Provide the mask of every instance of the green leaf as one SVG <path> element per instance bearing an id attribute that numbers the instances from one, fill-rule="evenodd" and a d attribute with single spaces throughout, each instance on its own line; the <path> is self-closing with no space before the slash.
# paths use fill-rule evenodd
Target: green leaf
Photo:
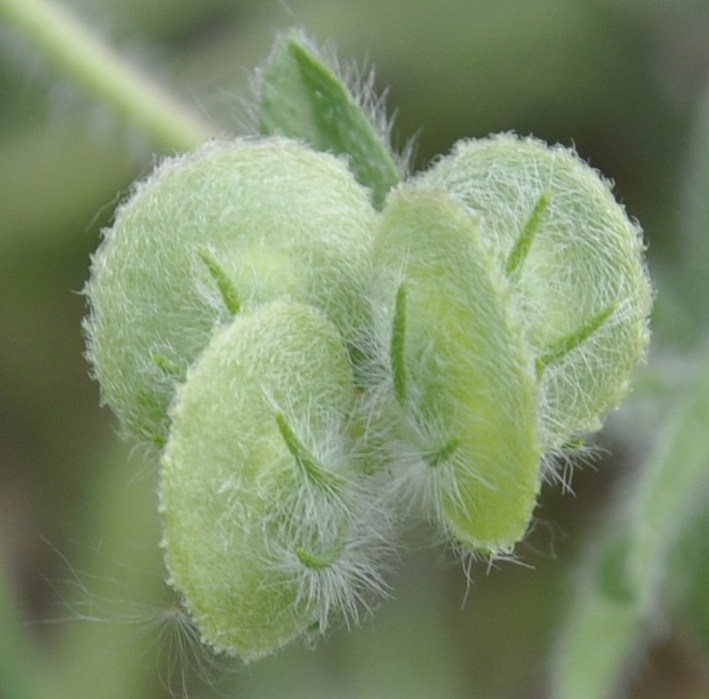
<path id="1" fill-rule="evenodd" d="M 666 577 L 673 570 L 669 563 L 680 533 L 705 501 L 706 481 L 709 471 L 709 454 L 706 449 L 707 417 L 709 413 L 709 360 L 697 376 L 693 377 L 684 393 L 686 397 L 669 418 L 646 468 L 642 471 L 629 499 L 619 499 L 615 512 L 610 515 L 608 528 L 602 532 L 579 577 L 579 584 L 561 641 L 554 674 L 554 698 L 605 699 L 612 695 L 650 620 Z"/>
<path id="2" fill-rule="evenodd" d="M 320 56 L 295 33 L 287 34 L 277 47 L 264 71 L 260 98 L 259 129 L 264 135 L 279 134 L 303 140 L 315 149 L 349 156 L 352 169 L 358 181 L 371 189 L 373 202 L 378 208 L 382 207 L 388 190 L 403 178 L 387 141 L 386 128 L 377 128 L 378 117 L 375 108 L 368 114 L 363 105 L 376 104 L 376 100 L 365 94 L 355 98 L 342 79 Z"/>

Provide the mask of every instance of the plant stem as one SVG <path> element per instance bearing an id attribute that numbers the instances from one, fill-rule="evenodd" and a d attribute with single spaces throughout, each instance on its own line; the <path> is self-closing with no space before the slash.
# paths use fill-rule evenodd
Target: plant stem
<path id="1" fill-rule="evenodd" d="M 556 660 L 552 696 L 561 699 L 603 699 L 615 695 L 629 661 L 637 654 L 644 633 L 653 628 L 660 590 L 670 574 L 669 558 L 685 528 L 702 506 L 707 487 L 709 459 L 706 448 L 706 417 L 709 412 L 709 355 L 702 367 L 687 386 L 680 403 L 666 418 L 652 457 L 634 487 L 631 498 L 618 501 L 616 514 L 606 518 L 608 530 L 598 549 L 590 555 L 582 576 Z M 704 550 L 696 550 L 696 556 L 706 555 Z"/>
<path id="2" fill-rule="evenodd" d="M 161 149 L 171 151 L 191 150 L 214 135 L 213 129 L 199 117 L 191 112 L 130 65 L 66 10 L 49 0 L 0 0 L 0 11 L 20 28 L 59 66 L 81 83 L 98 98 L 111 104 L 124 116 L 139 123 Z"/>

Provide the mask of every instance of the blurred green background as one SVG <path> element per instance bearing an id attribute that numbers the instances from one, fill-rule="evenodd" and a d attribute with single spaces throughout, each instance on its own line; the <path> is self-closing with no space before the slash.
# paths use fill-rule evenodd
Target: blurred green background
<path id="1" fill-rule="evenodd" d="M 89 257 L 118 200 L 156 161 L 152 145 L 135 125 L 126 124 L 59 72 L 11 27 L 0 24 L 0 554 L 11 574 L 23 621 L 45 674 L 36 679 L 54 697 L 143 699 L 188 693 L 193 697 L 309 697 L 437 699 L 547 697 L 549 660 L 555 652 L 559 625 L 569 605 L 573 570 L 620 482 L 643 460 L 643 443 L 655 426 L 633 427 L 644 417 L 623 415 L 599 439 L 608 456 L 573 475 L 573 494 L 546 486 L 531 534 L 518 550 L 521 564 L 473 565 L 470 589 L 460 565 L 412 531 L 410 547 L 390 579 L 394 593 L 353 631 L 337 630 L 313 650 L 297 645 L 253 666 L 213 662 L 181 633 L 182 619 L 162 578 L 155 496 L 156 468 L 116 435 L 117 423 L 99 404 L 97 385 L 87 375 L 80 324 Z M 569 145 L 616 182 L 616 193 L 646 230 L 651 268 L 660 289 L 655 355 L 669 357 L 706 329 L 686 305 L 680 264 L 686 254 L 684 194 L 697 111 L 709 77 L 709 1 L 693 0 L 360 0 L 356 3 L 332 0 L 65 0 L 73 9 L 121 52 L 225 133 L 243 133 L 252 68 L 267 56 L 276 30 L 302 25 L 318 42 L 333 40 L 342 59 L 368 60 L 397 115 L 394 139 L 401 145 L 416 134 L 416 169 L 463 137 L 510 130 Z M 628 679 L 627 697 L 709 697 L 709 661 L 690 632 L 664 609 L 658 635 Z"/>

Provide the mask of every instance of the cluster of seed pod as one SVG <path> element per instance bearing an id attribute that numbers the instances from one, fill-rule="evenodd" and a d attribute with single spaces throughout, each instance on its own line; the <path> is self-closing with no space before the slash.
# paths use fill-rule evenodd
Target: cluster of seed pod
<path id="1" fill-rule="evenodd" d="M 89 358 L 106 401 L 130 433 L 159 452 L 161 472 L 159 499 L 164 525 L 163 545 L 170 584 L 177 590 L 206 644 L 250 661 L 302 634 L 320 633 L 338 616 L 353 621 L 371 594 L 387 591 L 383 575 L 402 515 L 414 502 L 461 547 L 483 556 L 507 555 L 529 527 L 541 482 L 568 444 L 596 428 L 627 391 L 629 375 L 646 350 L 652 293 L 644 265 L 641 233 L 612 195 L 609 185 L 570 150 L 508 135 L 462 142 L 427 170 L 376 196 L 354 176 L 350 161 L 283 136 L 208 143 L 196 152 L 167 160 L 122 204 L 95 257 L 87 290 L 91 311 L 85 322 Z"/>

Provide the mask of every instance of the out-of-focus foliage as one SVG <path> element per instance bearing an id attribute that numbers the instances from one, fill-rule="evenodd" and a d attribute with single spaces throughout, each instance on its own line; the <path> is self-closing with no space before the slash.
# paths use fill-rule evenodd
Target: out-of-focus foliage
<path id="1" fill-rule="evenodd" d="M 242 103 L 252 67 L 268 55 L 275 30 L 301 24 L 319 41 L 332 39 L 342 57 L 368 56 L 399 115 L 394 139 L 401 144 L 417 132 L 416 168 L 459 138 L 509 130 L 571 145 L 616 182 L 616 192 L 646 229 L 651 270 L 659 288 L 653 354 L 631 401 L 601 438 L 605 459 L 574 472 L 573 495 L 546 486 L 534 531 L 518 551 L 523 567 L 504 563 L 492 571 L 473 565 L 470 589 L 459 566 L 445 564 L 429 549 L 407 556 L 393 584 L 398 593 L 355 633 L 337 631 L 314 651 L 299 646 L 236 673 L 217 668 L 184 637 L 184 623 L 164 584 L 155 501 L 155 466 L 116 442 L 114 420 L 98 407 L 98 387 L 88 378 L 80 329 L 89 257 L 122 192 L 154 163 L 151 145 L 134 125 L 121 123 L 105 105 L 96 104 L 10 27 L 0 26 L 0 551 L 14 587 L 35 659 L 54 696 L 146 698 L 190 688 L 190 696 L 286 697 L 529 698 L 549 696 L 548 668 L 565 615 L 574 605 L 574 569 L 616 509 L 630 501 L 674 403 L 682 402 L 706 351 L 709 251 L 708 109 L 699 110 L 709 75 L 709 5 L 703 0 L 551 0 L 527 1 L 401 0 L 341 3 L 312 0 L 271 1 L 75 0 L 70 4 L 123 54 L 168 85 L 184 102 L 206 113 L 226 133 L 242 133 L 252 111 Z M 698 698 L 709 694 L 706 521 L 701 513 L 678 528 L 662 587 L 644 624 L 655 633 L 643 642 L 644 658 L 628 675 L 624 696 Z M 206 674 L 218 688 L 194 678 Z"/>
<path id="2" fill-rule="evenodd" d="M 674 588 L 682 607 L 701 637 L 706 636 L 706 608 L 709 598 L 704 571 L 707 557 L 704 542 L 692 530 L 705 534 L 699 514 L 706 507 L 709 490 L 709 463 L 704 442 L 709 411 L 709 365 L 705 363 L 684 387 L 682 398 L 675 407 L 665 401 L 667 410 L 660 437 L 646 465 L 637 475 L 595 538 L 599 540 L 578 574 L 577 593 L 572 599 L 558 651 L 554 696 L 561 698 L 600 699 L 614 694 L 614 689 L 632 665 L 629 661 L 643 644 L 660 608 L 660 599 L 667 588 Z"/>

